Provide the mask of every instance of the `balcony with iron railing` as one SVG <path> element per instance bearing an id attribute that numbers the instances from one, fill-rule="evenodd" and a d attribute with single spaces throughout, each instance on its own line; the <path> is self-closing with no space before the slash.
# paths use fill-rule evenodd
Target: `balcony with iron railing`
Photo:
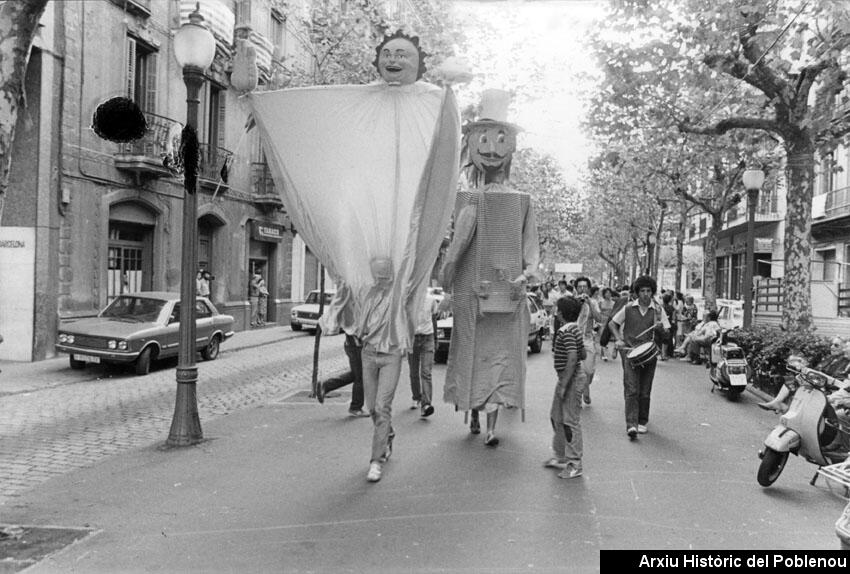
<path id="1" fill-rule="evenodd" d="M 228 188 L 228 176 L 226 166 L 229 166 L 233 152 L 225 148 L 204 143 L 199 144 L 200 162 L 198 176 L 198 182 L 200 186 L 210 189 L 222 190 Z"/>
<path id="2" fill-rule="evenodd" d="M 182 125 L 176 120 L 148 112 L 144 113 L 148 129 L 143 137 L 135 141 L 119 144 L 118 149 L 114 156 L 114 164 L 117 169 L 134 174 L 137 178 L 160 177 L 167 177 L 174 173 L 165 165 L 164 159 L 174 160 L 179 149 Z"/>
<path id="3" fill-rule="evenodd" d="M 252 202 L 264 211 L 282 210 L 284 205 L 277 191 L 270 171 L 266 162 L 255 162 L 251 164 L 252 182 Z"/>

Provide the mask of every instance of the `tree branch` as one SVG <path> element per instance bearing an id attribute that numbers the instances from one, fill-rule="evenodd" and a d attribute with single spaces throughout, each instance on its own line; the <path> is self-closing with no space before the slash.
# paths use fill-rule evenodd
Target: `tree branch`
<path id="1" fill-rule="evenodd" d="M 702 128 L 685 122 L 680 123 L 678 126 L 680 132 L 691 133 L 705 135 L 722 135 L 733 129 L 758 129 L 776 133 L 782 135 L 783 133 L 781 124 L 777 121 L 765 118 L 757 118 L 741 117 L 739 116 L 727 118 L 718 122 L 712 126 Z"/>

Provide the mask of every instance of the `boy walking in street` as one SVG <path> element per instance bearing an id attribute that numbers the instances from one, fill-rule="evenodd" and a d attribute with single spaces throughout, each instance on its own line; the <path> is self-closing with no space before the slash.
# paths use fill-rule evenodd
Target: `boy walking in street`
<path id="1" fill-rule="evenodd" d="M 416 318 L 415 335 L 412 351 L 408 355 L 410 383 L 413 400 L 413 408 L 419 407 L 421 416 L 428 417 L 434 413 L 434 408 L 432 404 L 432 379 L 431 375 L 433 366 L 435 346 L 434 333 L 437 311 L 437 301 L 427 294 Z"/>
<path id="2" fill-rule="evenodd" d="M 614 315 L 609 323 L 611 332 L 616 341 L 616 348 L 620 351 L 623 369 L 623 378 L 627 434 L 630 439 L 636 439 L 638 434 L 644 434 L 648 432 L 647 426 L 649 418 L 651 390 L 657 363 L 657 356 L 637 367 L 633 366 L 627 355 L 630 350 L 642 344 L 654 341 L 655 331 L 662 335 L 671 327 L 668 318 L 659 302 L 653 298 L 658 288 L 655 280 L 648 276 L 640 276 L 634 281 L 633 292 L 637 294 L 637 299 L 626 304 Z"/>
<path id="3" fill-rule="evenodd" d="M 581 402 L 587 379 L 580 362 L 584 359 L 584 347 L 581 330 L 576 322 L 583 306 L 579 300 L 571 297 L 563 297 L 556 302 L 556 315 L 563 324 L 555 334 L 554 345 L 554 365 L 558 378 L 550 412 L 550 419 L 553 429 L 552 448 L 555 456 L 545 462 L 544 467 L 561 469 L 559 478 L 576 478 L 582 475 L 582 458 L 583 446 L 580 422 Z"/>

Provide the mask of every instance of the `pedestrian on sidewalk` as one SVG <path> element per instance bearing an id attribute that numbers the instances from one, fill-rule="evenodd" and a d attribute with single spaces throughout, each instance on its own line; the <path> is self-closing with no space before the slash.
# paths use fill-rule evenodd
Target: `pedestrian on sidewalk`
<path id="1" fill-rule="evenodd" d="M 623 306 L 612 318 L 609 324 L 622 360 L 626 427 L 629 438 L 634 439 L 640 434 L 646 434 L 649 419 L 651 390 L 657 363 L 657 356 L 637 367 L 633 366 L 628 358 L 628 354 L 634 347 L 653 341 L 656 333 L 662 336 L 669 330 L 670 323 L 662 307 L 654 298 L 657 288 L 655 280 L 648 276 L 640 276 L 635 281 L 632 289 L 637 295 L 637 299 Z"/>
<path id="2" fill-rule="evenodd" d="M 555 455 L 544 463 L 544 467 L 560 469 L 559 478 L 575 478 L 583 475 L 582 462 L 583 446 L 580 419 L 582 398 L 587 380 L 582 364 L 585 354 L 585 347 L 580 327 L 577 321 L 584 305 L 578 299 L 568 297 L 557 300 L 556 313 L 563 324 L 555 334 L 554 349 L 554 365 L 557 375 L 557 382 L 550 412 L 550 420 L 553 430 L 552 448 Z"/>
<path id="3" fill-rule="evenodd" d="M 252 275 L 249 285 L 249 299 L 251 315 L 250 318 L 250 326 L 253 327 L 258 325 L 259 313 L 259 306 L 260 284 L 263 279 L 261 272 L 257 269 Z"/>
<path id="4" fill-rule="evenodd" d="M 261 278 L 258 287 L 258 302 L 257 325 L 260 326 L 265 326 L 268 308 L 268 304 L 269 292 L 264 279 Z"/>
<path id="5" fill-rule="evenodd" d="M 438 303 L 432 296 L 426 294 L 416 319 L 415 334 L 413 347 L 408 356 L 408 360 L 410 383 L 413 402 L 411 409 L 419 408 L 421 417 L 429 417 L 435 412 L 432 403 L 432 371 L 434 360 L 435 342 L 434 338 Z"/>

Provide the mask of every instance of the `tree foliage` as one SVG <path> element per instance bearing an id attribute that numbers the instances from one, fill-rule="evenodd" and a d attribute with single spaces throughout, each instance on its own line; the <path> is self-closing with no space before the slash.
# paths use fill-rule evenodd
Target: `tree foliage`
<path id="1" fill-rule="evenodd" d="M 377 79 L 377 72 L 372 63 L 375 58 L 375 50 L 385 35 L 400 29 L 410 36 L 419 36 L 421 47 L 430 56 L 425 60 L 429 70 L 433 70 L 440 62 L 453 53 L 454 46 L 463 40 L 451 18 L 447 0 L 437 0 L 415 4 L 415 9 L 394 17 L 387 14 L 384 5 L 373 0 L 347 0 L 342 2 L 312 2 L 304 11 L 291 14 L 287 21 L 287 29 L 296 39 L 298 46 L 295 53 L 275 69 L 272 84 L 274 88 L 334 84 L 363 84 Z"/>
<path id="2" fill-rule="evenodd" d="M 702 180 L 698 189 L 717 188 L 719 204 L 711 203 L 708 208 L 726 208 L 736 196 L 720 192 L 731 189 L 736 163 L 773 149 L 771 140 L 783 146 L 788 208 L 785 229 L 785 299 L 782 319 L 786 327 L 807 326 L 810 322 L 809 264 L 810 244 L 809 238 L 815 150 L 836 145 L 850 131 L 850 123 L 840 107 L 846 104 L 847 47 L 850 42 L 850 16 L 847 3 L 836 0 L 611 0 L 596 46 L 606 73 L 596 111 L 590 119 L 600 124 L 597 136 L 621 142 L 623 132 L 648 139 L 647 132 L 660 131 L 671 136 L 674 131 L 703 136 L 716 139 L 700 141 L 701 151 L 692 157 L 715 168 L 696 170 Z M 684 186 L 683 198 L 697 199 L 692 186 Z"/>
<path id="3" fill-rule="evenodd" d="M 571 249 L 571 238 L 575 236 L 583 210 L 582 199 L 577 189 L 568 187 L 565 182 L 560 166 L 553 157 L 538 152 L 530 148 L 526 148 L 517 151 L 514 155 L 511 170 L 511 183 L 516 189 L 529 193 L 534 199 L 542 263 L 546 266 L 559 262 L 571 261 L 575 254 Z"/>

